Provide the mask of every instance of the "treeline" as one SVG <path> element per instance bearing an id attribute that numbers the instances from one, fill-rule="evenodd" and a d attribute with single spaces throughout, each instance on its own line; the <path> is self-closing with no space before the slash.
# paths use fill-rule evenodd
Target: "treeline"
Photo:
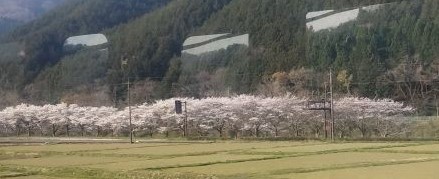
<path id="1" fill-rule="evenodd" d="M 336 71 L 341 92 L 352 94 L 357 94 L 370 97 L 389 97 L 415 105 L 426 114 L 436 114 L 437 103 L 433 102 L 437 100 L 438 79 L 439 41 L 439 21 L 438 1 L 427 0 L 423 1 L 404 1 L 400 3 L 390 4 L 373 13 L 362 13 L 356 22 L 348 23 L 335 30 L 310 34 L 306 67 L 321 71 L 327 71 L 330 66 Z"/>

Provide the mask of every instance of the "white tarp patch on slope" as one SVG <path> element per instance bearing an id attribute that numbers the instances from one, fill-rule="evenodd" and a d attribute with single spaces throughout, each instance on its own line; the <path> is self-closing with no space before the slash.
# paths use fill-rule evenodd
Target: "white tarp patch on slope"
<path id="1" fill-rule="evenodd" d="M 245 34 L 243 35 L 237 36 L 219 40 L 203 45 L 182 51 L 182 53 L 185 53 L 195 55 L 201 55 L 205 53 L 217 51 L 219 50 L 228 48 L 229 46 L 236 45 L 242 45 L 249 46 L 249 34 Z"/>
<path id="2" fill-rule="evenodd" d="M 359 12 L 359 9 L 355 9 L 353 10 L 346 11 L 339 13 L 335 14 L 319 19 L 312 21 L 307 23 L 307 28 L 311 29 L 312 27 L 313 31 L 318 31 L 326 29 L 334 28 L 339 26 L 350 21 L 351 21 L 355 20 L 358 16 Z"/>
<path id="3" fill-rule="evenodd" d="M 357 19 L 359 14 L 360 14 L 360 9 L 368 12 L 372 12 L 377 10 L 382 6 L 385 4 L 376 4 L 378 5 L 373 5 L 359 8 L 351 10 L 341 12 L 324 17 L 308 22 L 306 25 L 308 29 L 311 29 L 315 32 L 322 30 L 335 28 L 345 23 L 356 20 Z M 306 16 L 307 19 L 310 19 L 307 17 L 314 18 L 334 11 L 332 10 L 327 10 L 325 11 L 309 12 Z"/>
<path id="4" fill-rule="evenodd" d="M 326 11 L 322 11 L 310 12 L 306 14 L 306 19 L 309 19 L 324 15 L 335 11 L 333 10 L 324 10 Z"/>
<path id="5" fill-rule="evenodd" d="M 65 45 L 79 45 L 90 46 L 94 46 L 103 44 L 108 43 L 108 40 L 105 35 L 101 34 L 88 34 L 90 35 L 85 35 L 69 37 L 65 42 Z"/>
<path id="6" fill-rule="evenodd" d="M 184 42 L 183 46 L 187 46 L 196 44 L 204 42 L 217 38 L 224 36 L 229 35 L 228 33 L 224 33 L 224 34 L 205 35 L 201 36 L 194 36 L 190 37 Z"/>

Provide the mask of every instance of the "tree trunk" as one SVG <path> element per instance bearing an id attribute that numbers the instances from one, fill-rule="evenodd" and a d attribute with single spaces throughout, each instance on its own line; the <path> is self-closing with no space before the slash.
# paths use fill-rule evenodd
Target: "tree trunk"
<path id="1" fill-rule="evenodd" d="M 180 130 L 182 130 L 183 136 L 184 137 L 186 137 L 187 133 L 186 135 L 186 131 L 184 127 L 180 127 Z"/>
<path id="2" fill-rule="evenodd" d="M 70 137 L 69 132 L 69 125 L 66 125 L 66 131 L 67 137 Z"/>
<path id="3" fill-rule="evenodd" d="M 239 139 L 239 131 L 237 129 L 235 132 L 235 138 L 236 140 Z"/>
<path id="4" fill-rule="evenodd" d="M 40 127 L 40 133 L 41 137 L 45 136 L 44 132 L 43 127 Z"/>
<path id="5" fill-rule="evenodd" d="M 16 125 L 16 136 L 19 137 L 20 133 L 20 129 L 19 125 Z"/>
<path id="6" fill-rule="evenodd" d="M 366 129 L 365 128 L 361 128 L 360 131 L 363 139 L 364 138 L 366 137 Z"/>
<path id="7" fill-rule="evenodd" d="M 31 137 L 31 126 L 29 125 L 28 124 L 27 129 L 28 137 Z"/>
<path id="8" fill-rule="evenodd" d="M 56 129 L 55 124 L 52 124 L 52 136 L 55 137 L 56 137 Z"/>
<path id="9" fill-rule="evenodd" d="M 81 136 L 84 137 L 84 132 L 85 128 L 84 125 L 80 125 L 81 129 Z"/>
<path id="10" fill-rule="evenodd" d="M 219 137 L 222 138 L 223 136 L 223 130 L 221 129 L 216 130 L 219 132 Z"/>

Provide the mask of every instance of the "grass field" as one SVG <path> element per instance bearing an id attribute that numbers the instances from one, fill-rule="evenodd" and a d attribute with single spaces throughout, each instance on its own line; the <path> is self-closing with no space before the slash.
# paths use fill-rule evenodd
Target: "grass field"
<path id="1" fill-rule="evenodd" d="M 439 143 L 425 142 L 400 142 L 348 143 L 302 142 L 247 142 L 243 141 L 227 142 L 196 142 L 174 141 L 143 141 L 137 144 L 119 143 L 108 141 L 98 142 L 88 141 L 79 143 L 70 141 L 43 143 L 34 142 L 28 143 L 22 141 L 15 143 L 8 138 L 8 142 L 0 143 L 0 178 L 12 178 L 16 179 L 35 178 L 47 178 L 51 179 L 62 178 L 206 178 L 265 178 L 332 179 L 356 179 L 371 178 L 386 179 L 390 178 L 407 179 L 415 178 L 434 179 L 439 177 L 437 170 L 439 166 Z"/>

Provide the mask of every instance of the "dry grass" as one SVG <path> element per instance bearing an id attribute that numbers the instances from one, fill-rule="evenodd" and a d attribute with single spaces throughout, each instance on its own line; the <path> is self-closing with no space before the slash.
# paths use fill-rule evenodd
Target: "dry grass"
<path id="1" fill-rule="evenodd" d="M 34 145 L 16 146 L 0 147 L 0 151 L 13 151 L 18 152 L 22 151 L 24 152 L 28 151 L 37 152 L 65 152 L 86 151 L 93 151 L 106 150 L 125 149 L 134 148 L 153 147 L 157 147 L 169 145 L 170 146 L 181 145 L 183 144 L 161 143 L 155 143 L 139 144 L 135 144 L 131 145 L 126 143 L 117 143 L 113 144 L 55 144 L 57 145 L 46 144 Z"/>
<path id="2" fill-rule="evenodd" d="M 294 146 L 311 145 L 315 143 L 295 142 L 252 142 L 248 143 L 238 142 L 218 142 L 220 143 L 200 144 L 182 145 L 177 147 L 173 146 L 163 146 L 158 150 L 155 148 L 145 148 L 123 149 L 115 151 L 104 151 L 98 152 L 104 154 L 138 154 L 154 156 L 173 155 L 190 155 L 200 153 L 210 153 L 230 151 L 240 150 L 257 149 L 275 148 L 280 147 Z"/>
<path id="3" fill-rule="evenodd" d="M 132 161 L 137 159 L 135 158 L 128 158 L 106 157 L 93 157 L 71 156 L 50 156 L 48 157 L 36 158 L 20 159 L 0 160 L 0 164 L 5 165 L 31 166 L 52 167 L 80 166 L 95 164 L 101 164 L 119 162 Z"/>
<path id="4" fill-rule="evenodd" d="M 169 172 L 187 172 L 205 174 L 219 174 L 226 175 L 249 174 L 267 175 L 268 174 L 288 170 L 294 170 L 310 168 L 315 168 L 330 167 L 335 165 L 360 163 L 371 162 L 380 162 L 404 160 L 411 159 L 425 158 L 432 157 L 429 155 L 406 154 L 390 153 L 370 153 L 362 152 L 358 153 L 354 152 L 350 152 L 346 153 L 340 153 L 316 155 L 299 157 L 294 157 L 260 161 L 255 161 L 236 163 L 214 165 L 197 167 L 179 168 L 166 170 Z"/>
<path id="5" fill-rule="evenodd" d="M 57 177 L 53 177 L 38 175 L 30 175 L 32 176 L 27 176 L 13 177 L 13 179 L 62 179 L 64 178 Z"/>
<path id="6" fill-rule="evenodd" d="M 230 162 L 239 160 L 254 159 L 258 159 L 263 158 L 266 156 L 250 155 L 234 155 L 228 154 L 222 153 L 224 154 L 205 155 L 199 156 L 188 156 L 165 159 L 146 160 L 122 162 L 106 164 L 93 165 L 85 166 L 85 167 L 105 169 L 112 170 L 126 170 L 147 169 L 153 169 L 175 167 L 208 163 Z"/>
<path id="7" fill-rule="evenodd" d="M 404 152 L 417 152 L 421 153 L 423 152 L 430 153 L 428 152 L 435 153 L 439 153 L 439 144 L 433 144 L 429 145 L 422 145 L 418 146 L 400 147 L 386 149 L 382 149 L 382 150 L 387 151 Z"/>
<path id="8" fill-rule="evenodd" d="M 369 167 L 357 168 L 353 168 L 338 170 L 330 170 L 317 172 L 307 173 L 296 173 L 284 175 L 275 176 L 275 178 L 286 178 L 309 179 L 372 179 L 419 179 L 437 179 L 439 175 L 438 176 L 439 161 L 435 161 L 431 162 L 426 162 L 406 164 Z"/>
<path id="9" fill-rule="evenodd" d="M 407 144 L 383 143 L 345 143 L 343 144 L 326 144 L 307 146 L 301 146 L 276 148 L 262 149 L 251 150 L 250 152 L 259 153 L 306 153 L 321 152 L 325 151 L 342 150 L 362 149 L 365 148 L 375 148 L 388 147 L 397 145 L 401 145 L 402 146 Z"/>
<path id="10" fill-rule="evenodd" d="M 0 178 L 11 176 L 21 178 L 159 178 L 209 178 L 213 175 L 225 178 L 310 178 L 332 178 L 341 179 L 360 178 L 364 175 L 368 178 L 396 178 L 384 171 L 397 172 L 404 169 L 405 175 L 394 175 L 403 179 L 417 176 L 418 170 L 426 173 L 420 178 L 432 178 L 434 169 L 439 167 L 439 148 L 439 144 L 427 143 L 420 144 L 414 143 L 334 143 L 312 142 L 242 142 L 192 143 L 148 143 L 131 145 L 124 143 L 104 144 L 100 143 L 17 146 L 0 146 Z"/>

